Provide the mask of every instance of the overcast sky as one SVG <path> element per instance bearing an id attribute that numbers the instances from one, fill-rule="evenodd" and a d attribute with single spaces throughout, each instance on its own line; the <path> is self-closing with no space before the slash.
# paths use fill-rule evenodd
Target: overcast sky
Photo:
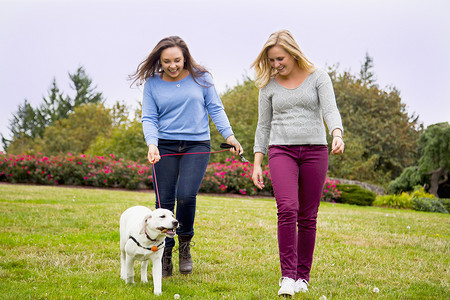
<path id="1" fill-rule="evenodd" d="M 358 73 L 366 52 L 374 59 L 374 71 L 380 87 L 394 86 L 399 90 L 409 113 L 419 115 L 419 120 L 426 125 L 450 120 L 450 0 L 417 1 L 413 0 L 316 0 L 312 1 L 288 0 L 228 0 L 224 1 L 214 0 L 126 0 L 122 1 L 108 0 L 0 0 L 0 133 L 9 138 L 9 120 L 26 98 L 35 107 L 42 103 L 54 77 L 62 91 L 71 96 L 68 73 L 74 73 L 79 66 L 84 66 L 99 91 L 106 97 L 108 107 L 119 100 L 134 108 L 141 99 L 142 91 L 131 87 L 127 77 L 149 53 L 160 39 L 170 35 L 179 35 L 186 41 L 194 58 L 213 73 L 217 89 L 220 93 L 242 81 L 243 76 L 254 77 L 250 66 L 271 33 L 280 29 L 287 29 L 291 31 L 305 54 L 318 68 L 339 64 L 339 69 Z"/>

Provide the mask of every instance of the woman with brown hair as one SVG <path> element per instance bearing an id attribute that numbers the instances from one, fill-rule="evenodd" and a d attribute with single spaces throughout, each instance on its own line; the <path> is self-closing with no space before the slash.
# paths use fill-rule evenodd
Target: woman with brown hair
<path id="1" fill-rule="evenodd" d="M 259 117 L 255 136 L 253 182 L 261 190 L 264 186 L 261 163 L 269 148 L 269 166 L 278 212 L 278 242 L 282 277 L 279 282 L 280 288 L 277 295 L 293 295 L 298 291 L 307 292 L 315 242 L 317 215 L 328 167 L 328 152 L 324 119 L 332 137 L 332 154 L 341 154 L 344 149 L 342 121 L 336 103 L 332 83 L 329 76 L 324 70 L 316 68 L 303 54 L 289 31 L 282 30 L 271 34 L 253 65 L 256 72 L 256 85 L 260 88 L 259 101 Z"/>
<path id="2" fill-rule="evenodd" d="M 179 241 L 179 269 L 181 274 L 190 274 L 193 270 L 190 245 L 194 232 L 193 228 L 196 208 L 196 196 L 205 173 L 210 156 L 211 146 L 210 147 L 209 115 L 226 142 L 234 147 L 229 150 L 236 155 L 243 154 L 243 149 L 235 137 L 221 101 L 213 84 L 212 77 L 207 70 L 194 61 L 185 42 L 179 36 L 171 36 L 161 40 L 155 47 L 147 58 L 139 65 L 135 74 L 130 77 L 144 86 L 142 109 L 142 119 L 144 135 L 148 146 L 148 161 L 154 165 L 157 176 L 158 192 L 161 207 L 173 211 L 176 203 L 176 217 L 180 224 L 177 233 Z M 162 260 L 163 266 L 163 277 L 171 276 L 173 267 L 172 260 L 172 250 L 175 244 L 174 239 L 167 238 Z M 192 154 L 196 155 L 172 155 L 161 157 L 166 154 Z"/>

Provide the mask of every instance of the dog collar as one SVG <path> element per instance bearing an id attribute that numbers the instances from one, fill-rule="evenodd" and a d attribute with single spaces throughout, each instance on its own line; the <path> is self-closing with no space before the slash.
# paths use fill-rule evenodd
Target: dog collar
<path id="1" fill-rule="evenodd" d="M 150 241 L 154 242 L 157 240 L 155 239 L 150 238 L 150 237 L 147 233 L 145 229 L 144 231 L 146 236 Z"/>
<path id="2" fill-rule="evenodd" d="M 142 246 L 133 236 L 128 237 L 133 240 L 137 245 L 138 246 L 147 250 L 155 252 L 159 250 L 159 247 L 164 244 L 164 240 L 158 245 L 153 246 L 150 248 Z"/>

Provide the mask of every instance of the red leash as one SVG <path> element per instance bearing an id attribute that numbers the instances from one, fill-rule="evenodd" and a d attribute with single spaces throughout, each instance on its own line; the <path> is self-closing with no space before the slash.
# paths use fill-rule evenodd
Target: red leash
<path id="1" fill-rule="evenodd" d="M 185 155 L 204 154 L 211 154 L 223 152 L 228 151 L 230 150 L 226 149 L 224 150 L 215 151 L 209 152 L 201 152 L 185 153 L 181 153 L 167 154 L 161 155 L 161 158 L 165 156 L 170 156 Z M 155 189 L 158 202 L 159 208 L 161 208 L 159 193 L 157 183 L 156 172 L 155 168 L 155 164 L 152 165 L 153 171 L 153 180 L 155 185 Z M 221 146 L 223 149 L 222 145 Z"/>

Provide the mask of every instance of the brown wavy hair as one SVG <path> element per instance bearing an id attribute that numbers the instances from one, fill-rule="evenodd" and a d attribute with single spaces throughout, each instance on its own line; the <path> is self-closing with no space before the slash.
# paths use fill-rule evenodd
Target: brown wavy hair
<path id="1" fill-rule="evenodd" d="M 131 85 L 137 82 L 137 85 L 143 85 L 148 77 L 153 77 L 157 74 L 163 73 L 163 71 L 160 60 L 162 51 L 168 48 L 177 47 L 181 49 L 185 61 L 184 68 L 187 69 L 197 84 L 205 86 L 197 81 L 204 73 L 208 72 L 204 67 L 196 63 L 191 55 L 187 45 L 183 39 L 178 36 L 170 36 L 160 40 L 146 59 L 139 64 L 135 73 L 128 77 L 132 81 Z M 213 83 L 203 82 L 209 86 Z"/>

